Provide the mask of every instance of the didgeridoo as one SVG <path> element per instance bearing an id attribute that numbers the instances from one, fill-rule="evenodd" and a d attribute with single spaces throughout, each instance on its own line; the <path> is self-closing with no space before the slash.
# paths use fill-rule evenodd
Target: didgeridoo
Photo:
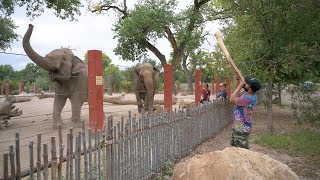
<path id="1" fill-rule="evenodd" d="M 245 81 L 243 76 L 242 76 L 241 72 L 237 67 L 231 57 L 226 47 L 225 46 L 222 35 L 223 34 L 219 31 L 214 34 L 220 47 L 225 55 L 229 63 L 235 71 L 243 81 Z"/>

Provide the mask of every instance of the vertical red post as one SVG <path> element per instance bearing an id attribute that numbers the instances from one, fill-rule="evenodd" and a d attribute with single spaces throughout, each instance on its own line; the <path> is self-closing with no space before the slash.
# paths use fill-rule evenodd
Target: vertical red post
<path id="1" fill-rule="evenodd" d="M 202 74 L 201 70 L 196 70 L 195 73 L 195 104 L 196 106 L 200 105 L 201 95 L 202 88 L 201 79 Z"/>
<path id="2" fill-rule="evenodd" d="M 19 94 L 21 94 L 23 90 L 22 89 L 23 83 L 21 82 L 19 82 Z"/>
<path id="3" fill-rule="evenodd" d="M 9 82 L 10 81 L 6 80 L 5 87 L 5 95 L 8 96 L 9 96 Z"/>
<path id="4" fill-rule="evenodd" d="M 102 51 L 96 50 L 89 50 L 88 53 L 88 92 L 89 114 L 89 126 L 93 129 L 97 128 L 97 130 L 102 130 L 103 128 L 104 121 L 103 102 L 103 93 L 102 62 Z"/>
<path id="5" fill-rule="evenodd" d="M 171 64 L 165 64 L 164 67 L 164 111 L 167 112 L 171 112 L 172 110 L 172 81 L 172 69 Z"/>
<path id="6" fill-rule="evenodd" d="M 216 81 L 216 87 L 215 89 L 216 91 L 215 90 L 216 94 L 220 91 L 220 78 L 219 74 L 217 76 L 216 74 L 216 79 L 215 83 Z"/>
<path id="7" fill-rule="evenodd" d="M 227 93 L 227 97 L 230 98 L 231 96 L 231 82 L 232 82 L 230 78 L 228 78 L 226 83 L 227 83 L 226 91 Z"/>
<path id="8" fill-rule="evenodd" d="M 38 87 L 36 83 L 34 83 L 34 94 L 38 94 Z"/>
<path id="9" fill-rule="evenodd" d="M 215 93 L 215 82 L 212 82 L 211 85 L 212 86 L 211 89 L 212 89 L 211 94 L 214 95 Z"/>
<path id="10" fill-rule="evenodd" d="M 128 94 L 128 82 L 126 80 L 126 94 Z"/>

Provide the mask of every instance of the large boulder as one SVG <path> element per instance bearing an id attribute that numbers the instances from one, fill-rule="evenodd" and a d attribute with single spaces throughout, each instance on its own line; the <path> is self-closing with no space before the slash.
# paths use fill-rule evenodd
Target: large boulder
<path id="1" fill-rule="evenodd" d="M 184 162 L 177 164 L 174 169 L 173 176 L 173 180 L 209 180 L 232 179 L 275 179 L 279 180 L 284 179 L 288 179 L 292 180 L 299 179 L 295 172 L 294 172 L 286 165 L 280 162 L 273 159 L 268 156 L 261 153 L 255 152 L 246 149 L 233 147 L 231 148 L 226 148 L 221 151 L 216 151 L 201 155 L 197 155 L 189 159 Z"/>

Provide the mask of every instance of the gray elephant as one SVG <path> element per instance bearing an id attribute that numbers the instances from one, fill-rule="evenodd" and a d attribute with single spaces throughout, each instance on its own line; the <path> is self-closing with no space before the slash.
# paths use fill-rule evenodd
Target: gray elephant
<path id="1" fill-rule="evenodd" d="M 152 65 L 150 63 L 147 63 L 143 64 L 139 64 L 134 68 L 133 73 L 135 77 L 135 84 L 134 82 L 135 88 L 135 93 L 138 107 L 138 111 L 141 112 L 142 108 L 146 112 L 150 111 L 153 106 L 153 104 L 155 92 L 157 88 L 159 79 L 159 75 L 160 71 Z"/>
<path id="2" fill-rule="evenodd" d="M 70 99 L 72 108 L 72 115 L 71 120 L 74 122 L 79 122 L 81 113 L 81 107 L 84 102 L 87 101 L 88 89 L 88 76 L 87 65 L 77 57 L 73 54 L 71 50 L 67 48 L 56 49 L 52 51 L 44 57 L 36 53 L 33 49 L 30 44 L 30 38 L 33 30 L 33 26 L 34 25 L 30 24 L 28 29 L 25 34 L 23 38 L 23 47 L 26 53 L 31 60 L 36 64 L 45 70 L 47 70 L 49 75 L 49 79 L 55 83 L 55 94 L 53 112 L 53 128 L 56 128 L 58 124 L 62 124 L 63 122 L 61 118 L 61 112 L 68 98 Z"/>

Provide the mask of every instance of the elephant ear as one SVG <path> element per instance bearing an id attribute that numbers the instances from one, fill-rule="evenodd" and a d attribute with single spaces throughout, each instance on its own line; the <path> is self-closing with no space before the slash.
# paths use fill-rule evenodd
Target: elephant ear
<path id="1" fill-rule="evenodd" d="M 72 75 L 75 75 L 79 73 L 85 66 L 84 62 L 81 60 L 76 56 L 74 56 L 74 60 L 72 66 Z"/>
<path id="2" fill-rule="evenodd" d="M 160 72 L 160 70 L 158 68 L 154 67 L 153 66 L 154 73 L 153 71 L 153 76 L 154 80 L 157 80 L 159 76 Z"/>
<path id="3" fill-rule="evenodd" d="M 136 67 L 135 67 L 132 72 L 135 78 L 138 79 L 139 79 L 139 72 L 140 70 Z"/>

